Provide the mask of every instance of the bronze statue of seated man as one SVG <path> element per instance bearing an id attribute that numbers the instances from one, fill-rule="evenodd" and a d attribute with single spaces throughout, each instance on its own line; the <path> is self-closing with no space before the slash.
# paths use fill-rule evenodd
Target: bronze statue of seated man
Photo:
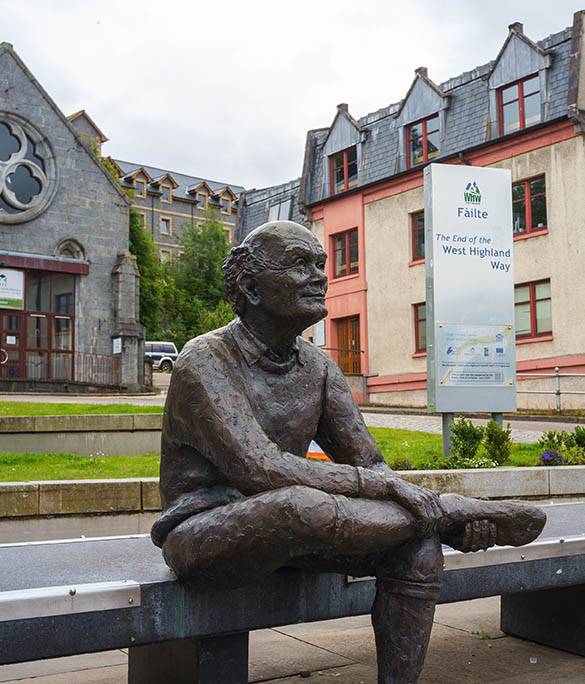
<path id="1" fill-rule="evenodd" d="M 404 684 L 416 682 L 422 669 L 442 577 L 442 542 L 464 551 L 476 551 L 497 544 L 521 545 L 536 539 L 546 520 L 541 509 L 521 504 L 472 500 L 458 495 L 439 495 L 402 480 L 388 467 L 366 427 L 339 367 L 324 353 L 299 335 L 326 315 L 325 251 L 310 231 L 296 223 L 281 221 L 262 225 L 231 251 L 224 266 L 227 292 L 239 317 L 223 328 L 190 340 L 182 351 L 174 369 L 167 398 L 162 435 L 161 488 L 163 511 L 151 534 L 175 574 L 207 588 L 237 587 L 256 581 L 284 566 L 377 577 L 377 592 L 372 611 L 380 684 Z M 308 446 L 314 438 L 334 462 L 313 461 L 306 458 Z"/>

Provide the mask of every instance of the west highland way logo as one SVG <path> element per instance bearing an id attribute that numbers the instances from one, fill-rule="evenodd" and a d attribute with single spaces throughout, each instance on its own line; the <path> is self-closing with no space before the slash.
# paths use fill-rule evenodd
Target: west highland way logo
<path id="1" fill-rule="evenodd" d="M 470 181 L 467 185 L 464 192 L 464 199 L 465 203 L 470 204 L 481 204 L 481 193 L 479 187 L 475 181 Z"/>

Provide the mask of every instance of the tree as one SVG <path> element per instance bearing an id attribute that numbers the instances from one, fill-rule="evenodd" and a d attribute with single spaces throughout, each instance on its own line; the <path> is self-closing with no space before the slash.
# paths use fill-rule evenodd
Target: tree
<path id="1" fill-rule="evenodd" d="M 145 328 L 147 340 L 157 334 L 160 328 L 161 322 L 163 287 L 161 266 L 158 259 L 154 242 L 149 232 L 142 226 L 139 212 L 131 206 L 129 218 L 129 251 L 136 256 L 140 277 L 140 310 L 139 314 L 140 322 Z"/>
<path id="2" fill-rule="evenodd" d="M 207 209 L 204 221 L 200 223 L 185 223 L 182 227 L 181 244 L 182 252 L 170 263 L 165 264 L 163 270 L 163 319 L 161 333 L 164 339 L 173 339 L 179 347 L 192 337 L 199 335 L 226 324 L 233 318 L 233 312 L 225 294 L 222 268 L 223 262 L 229 250 L 229 246 L 225 230 L 216 209 Z"/>
<path id="3" fill-rule="evenodd" d="M 184 223 L 182 228 L 181 243 L 182 253 L 179 258 L 178 285 L 186 292 L 192 294 L 200 300 L 207 309 L 213 308 L 225 299 L 222 265 L 229 251 L 229 246 L 225 230 L 217 209 L 211 208 L 206 211 L 204 221 L 199 224 Z"/>

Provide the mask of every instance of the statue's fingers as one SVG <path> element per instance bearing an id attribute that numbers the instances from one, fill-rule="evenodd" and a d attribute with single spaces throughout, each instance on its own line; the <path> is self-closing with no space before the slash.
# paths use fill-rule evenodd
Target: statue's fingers
<path id="1" fill-rule="evenodd" d="M 473 533 L 472 524 L 468 522 L 465 527 L 461 546 L 465 549 L 471 548 L 472 542 L 472 537 Z"/>
<path id="2" fill-rule="evenodd" d="M 490 532 L 489 521 L 485 520 L 481 520 L 481 527 L 479 535 L 479 539 L 478 544 L 482 550 L 486 550 L 489 546 L 489 536 Z"/>
<path id="3" fill-rule="evenodd" d="M 489 542 L 490 547 L 494 546 L 496 545 L 497 535 L 497 527 L 495 523 L 491 522 L 490 521 L 489 528 L 490 528 L 489 535 Z"/>

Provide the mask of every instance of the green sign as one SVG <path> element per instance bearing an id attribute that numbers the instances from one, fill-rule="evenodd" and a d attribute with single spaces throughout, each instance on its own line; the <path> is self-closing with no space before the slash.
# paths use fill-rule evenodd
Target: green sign
<path id="1" fill-rule="evenodd" d="M 0 308 L 21 310 L 24 309 L 24 272 L 12 269 L 0 269 Z"/>

